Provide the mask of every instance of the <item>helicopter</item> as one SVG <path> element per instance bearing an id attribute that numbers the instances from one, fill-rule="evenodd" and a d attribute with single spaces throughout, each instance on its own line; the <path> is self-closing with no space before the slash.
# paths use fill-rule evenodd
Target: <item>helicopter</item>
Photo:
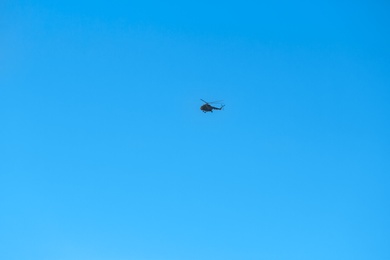
<path id="1" fill-rule="evenodd" d="M 213 110 L 222 110 L 222 109 L 225 105 L 222 104 L 221 107 L 215 107 L 209 104 L 216 103 L 222 102 L 220 101 L 208 102 L 202 99 L 199 99 L 205 103 L 205 104 L 200 107 L 200 108 L 204 113 L 209 112 L 213 112 Z"/>

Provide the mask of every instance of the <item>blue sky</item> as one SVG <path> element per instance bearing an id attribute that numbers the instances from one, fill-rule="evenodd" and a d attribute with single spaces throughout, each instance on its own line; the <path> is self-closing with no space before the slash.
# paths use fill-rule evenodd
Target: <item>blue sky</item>
<path id="1" fill-rule="evenodd" d="M 300 1 L 193 1 L 51 1 L 5 0 L 0 3 L 0 252 L 0 259 L 74 260 L 257 259 L 311 259 L 390 259 L 390 194 L 389 190 L 390 118 L 390 31 L 389 4 L 385 1 Z M 224 110 L 205 114 L 200 111 L 201 98 L 209 101 L 223 99 L 226 106 Z"/>

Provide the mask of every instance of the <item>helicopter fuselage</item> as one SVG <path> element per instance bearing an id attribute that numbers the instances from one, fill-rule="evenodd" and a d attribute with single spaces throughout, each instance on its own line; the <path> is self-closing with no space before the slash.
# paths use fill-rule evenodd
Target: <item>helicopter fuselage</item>
<path id="1" fill-rule="evenodd" d="M 209 112 L 213 112 L 213 110 L 221 110 L 222 108 L 222 107 L 220 108 L 214 107 L 208 104 L 205 104 L 200 107 L 200 108 L 204 113 Z"/>

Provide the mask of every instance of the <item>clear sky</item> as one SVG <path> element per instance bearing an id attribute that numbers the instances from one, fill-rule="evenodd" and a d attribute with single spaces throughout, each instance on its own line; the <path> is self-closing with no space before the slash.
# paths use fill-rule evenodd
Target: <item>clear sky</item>
<path id="1" fill-rule="evenodd" d="M 0 259 L 9 260 L 247 260 L 373 260 L 390 260 L 390 3 L 384 0 L 274 1 L 159 1 L 1 0 L 0 8 Z M 224 99 L 225 110 L 205 114 L 200 111 L 201 98 L 210 101 Z"/>

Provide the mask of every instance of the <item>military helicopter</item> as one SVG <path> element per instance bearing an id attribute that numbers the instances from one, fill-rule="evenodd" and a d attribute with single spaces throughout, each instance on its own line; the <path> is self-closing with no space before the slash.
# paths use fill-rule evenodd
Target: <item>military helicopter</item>
<path id="1" fill-rule="evenodd" d="M 205 104 L 200 107 L 200 108 L 204 113 L 209 112 L 213 112 L 213 110 L 223 110 L 221 109 L 225 106 L 223 105 L 220 106 L 222 107 L 215 107 L 209 104 L 216 103 L 218 103 L 222 101 L 206 102 L 205 100 L 201 99 L 199 99 L 205 103 Z"/>

